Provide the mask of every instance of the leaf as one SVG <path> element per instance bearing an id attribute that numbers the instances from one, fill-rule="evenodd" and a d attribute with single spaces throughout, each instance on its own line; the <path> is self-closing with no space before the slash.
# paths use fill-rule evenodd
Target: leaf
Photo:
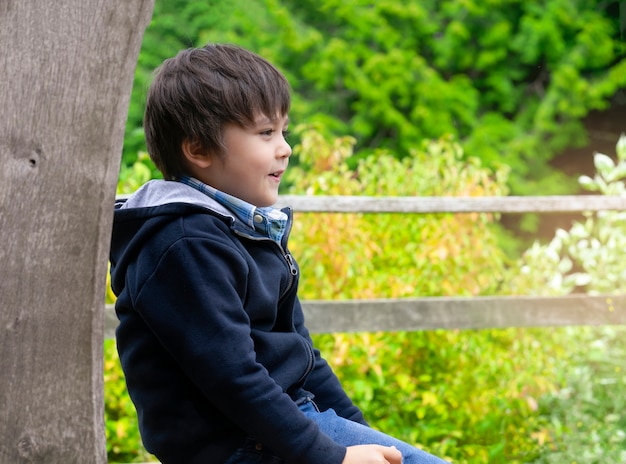
<path id="1" fill-rule="evenodd" d="M 578 181 L 579 185 L 583 188 L 590 191 L 597 191 L 598 187 L 595 181 L 590 177 L 586 175 L 583 175 L 579 176 Z"/>
<path id="2" fill-rule="evenodd" d="M 622 133 L 616 145 L 616 150 L 617 156 L 620 161 L 626 161 L 626 134 Z"/>
<path id="3" fill-rule="evenodd" d="M 594 156 L 594 165 L 598 172 L 604 176 L 604 175 L 608 173 L 615 168 L 615 164 L 613 160 L 608 156 L 604 154 L 600 153 L 596 153 Z"/>

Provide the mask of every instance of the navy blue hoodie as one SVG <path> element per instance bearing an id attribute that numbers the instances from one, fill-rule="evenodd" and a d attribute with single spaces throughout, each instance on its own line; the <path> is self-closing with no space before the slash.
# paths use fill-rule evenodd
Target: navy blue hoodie
<path id="1" fill-rule="evenodd" d="M 146 448 L 164 463 L 223 463 L 247 439 L 257 440 L 289 464 L 340 464 L 345 456 L 345 449 L 320 432 L 316 424 L 302 414 L 295 402 L 311 395 L 321 410 L 332 408 L 342 417 L 365 424 L 362 414 L 346 395 L 332 371 L 312 344 L 297 295 L 299 269 L 288 252 L 287 241 L 292 215 L 288 208 L 289 226 L 281 246 L 251 229 L 220 204 L 193 188 L 174 181 L 150 181 L 127 200 L 116 204 L 110 260 L 113 292 L 117 295 L 116 310 L 120 322 L 116 338 L 129 393 L 137 409 L 141 434 Z"/>

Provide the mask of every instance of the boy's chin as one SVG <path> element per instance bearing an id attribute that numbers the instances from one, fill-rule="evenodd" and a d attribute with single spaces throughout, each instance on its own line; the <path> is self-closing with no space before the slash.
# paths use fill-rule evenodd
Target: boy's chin
<path id="1" fill-rule="evenodd" d="M 271 207 L 275 205 L 278 200 L 278 195 L 276 195 L 276 196 L 268 198 L 264 198 L 262 201 L 260 200 L 255 203 L 255 206 L 260 207 Z"/>

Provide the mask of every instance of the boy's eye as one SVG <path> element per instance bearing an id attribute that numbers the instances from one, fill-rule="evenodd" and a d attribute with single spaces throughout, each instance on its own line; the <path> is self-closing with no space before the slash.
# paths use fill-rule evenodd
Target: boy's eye
<path id="1" fill-rule="evenodd" d="M 277 131 L 273 129 L 268 129 L 260 132 L 261 135 L 266 136 L 271 136 Z M 281 131 L 284 138 L 286 138 L 290 135 L 290 131 L 285 129 Z"/>

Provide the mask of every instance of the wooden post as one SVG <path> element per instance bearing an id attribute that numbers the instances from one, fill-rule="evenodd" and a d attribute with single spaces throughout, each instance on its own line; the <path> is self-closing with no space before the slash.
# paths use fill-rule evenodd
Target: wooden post
<path id="1" fill-rule="evenodd" d="M 114 195 L 133 75 L 143 33 L 152 14 L 153 0 L 61 0 L 46 2 L 27 0 L 0 0 L 0 302 L 0 463 L 106 463 L 103 412 L 103 368 L 102 351 L 104 294 Z"/>

